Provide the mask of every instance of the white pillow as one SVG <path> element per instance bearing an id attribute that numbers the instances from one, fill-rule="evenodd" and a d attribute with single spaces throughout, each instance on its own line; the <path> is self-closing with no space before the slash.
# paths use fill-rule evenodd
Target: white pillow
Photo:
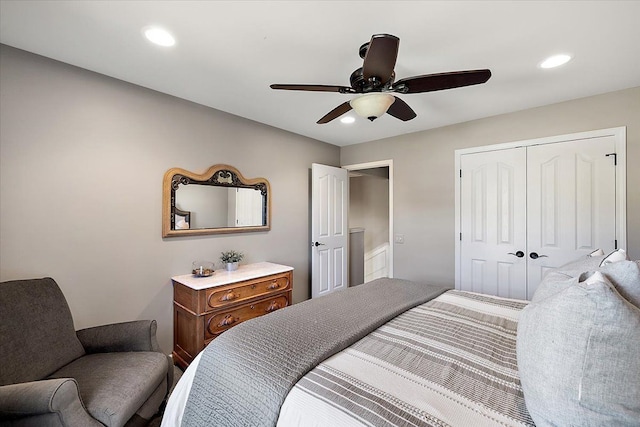
<path id="1" fill-rule="evenodd" d="M 629 260 L 629 258 L 625 250 L 623 249 L 617 249 L 605 257 L 601 263 L 600 266 L 601 267 L 607 264 L 622 261 Z"/>

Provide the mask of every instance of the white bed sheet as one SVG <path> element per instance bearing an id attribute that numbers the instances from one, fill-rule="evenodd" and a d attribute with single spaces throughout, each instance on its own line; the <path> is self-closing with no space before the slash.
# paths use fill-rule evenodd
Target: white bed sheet
<path id="1" fill-rule="evenodd" d="M 171 394 L 168 400 L 162 420 L 161 427 L 180 427 L 182 424 L 182 419 L 185 407 L 191 388 L 195 375 L 196 370 L 201 358 L 202 352 L 200 352 L 194 359 L 184 372 Z"/>

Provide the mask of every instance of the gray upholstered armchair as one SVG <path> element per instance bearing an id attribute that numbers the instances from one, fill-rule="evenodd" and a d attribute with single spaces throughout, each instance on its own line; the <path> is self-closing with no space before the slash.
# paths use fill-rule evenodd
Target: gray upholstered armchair
<path id="1" fill-rule="evenodd" d="M 28 280 L 19 280 L 0 283 L 0 425 L 33 426 L 103 426 L 116 427 L 142 424 L 156 413 L 166 397 L 172 381 L 173 369 L 169 358 L 160 351 L 156 341 L 156 321 L 135 321 L 85 329 L 76 332 L 68 305 L 56 282 L 50 278 Z"/>

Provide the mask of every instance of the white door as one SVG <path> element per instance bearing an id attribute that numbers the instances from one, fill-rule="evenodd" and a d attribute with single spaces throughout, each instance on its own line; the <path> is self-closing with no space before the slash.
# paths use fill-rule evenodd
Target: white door
<path id="1" fill-rule="evenodd" d="M 513 149 L 461 155 L 461 231 L 462 235 L 461 250 L 461 289 L 476 292 L 522 299 L 526 299 L 526 289 L 522 285 L 526 280 L 526 195 L 524 191 L 526 184 L 526 149 L 522 147 Z"/>
<path id="2" fill-rule="evenodd" d="M 547 270 L 559 266 L 599 248 L 609 252 L 616 248 L 616 185 L 615 156 L 616 146 L 613 136 L 605 136 L 486 152 L 463 154 L 460 158 L 460 289 L 514 298 L 530 299 Z"/>
<path id="3" fill-rule="evenodd" d="M 312 240 L 311 244 L 312 258 L 312 297 L 324 295 L 347 287 L 348 226 L 347 217 L 348 195 L 348 170 L 314 163 L 312 169 Z"/>
<path id="4" fill-rule="evenodd" d="M 527 194 L 528 216 L 527 226 L 528 286 L 528 298 L 531 298 L 546 271 L 565 264 L 600 247 L 606 254 L 615 249 L 616 231 L 615 164 L 613 156 L 607 155 L 615 152 L 615 139 L 611 136 L 527 147 Z"/>
<path id="5" fill-rule="evenodd" d="M 235 202 L 236 222 L 235 226 L 260 226 L 264 225 L 263 215 L 264 211 L 264 197 L 259 190 L 248 188 L 238 188 L 234 190 L 236 194 Z"/>

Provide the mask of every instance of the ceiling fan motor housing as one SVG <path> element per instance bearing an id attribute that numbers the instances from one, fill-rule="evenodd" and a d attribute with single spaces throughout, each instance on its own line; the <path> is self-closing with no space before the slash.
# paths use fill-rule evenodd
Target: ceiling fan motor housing
<path id="1" fill-rule="evenodd" d="M 368 50 L 370 43 L 371 42 L 367 42 L 363 44 L 362 44 L 359 49 L 359 54 L 360 58 L 364 59 Z"/>
<path id="2" fill-rule="evenodd" d="M 358 93 L 366 93 L 374 91 L 382 91 L 385 85 L 393 81 L 394 74 L 388 82 L 382 82 L 378 77 L 374 76 L 367 79 L 363 76 L 363 67 L 357 69 L 351 74 L 350 79 L 350 83 L 352 88 Z"/>
<path id="3" fill-rule="evenodd" d="M 351 87 L 355 89 L 358 93 L 364 93 L 367 85 L 367 80 L 363 76 L 363 69 L 364 68 L 360 67 L 353 72 L 350 77 L 350 81 Z"/>

